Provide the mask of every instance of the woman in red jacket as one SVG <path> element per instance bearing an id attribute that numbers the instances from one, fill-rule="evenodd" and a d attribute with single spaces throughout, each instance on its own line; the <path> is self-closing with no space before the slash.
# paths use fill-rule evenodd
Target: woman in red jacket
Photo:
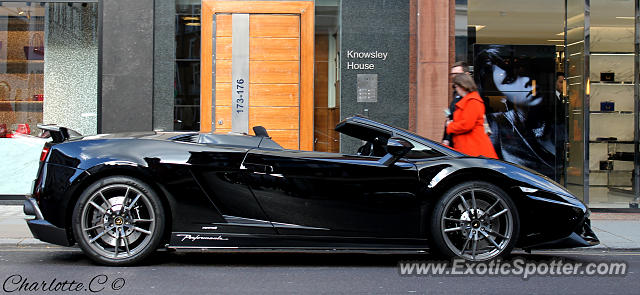
<path id="1" fill-rule="evenodd" d="M 453 120 L 447 121 L 447 133 L 452 134 L 453 147 L 457 150 L 471 156 L 483 156 L 491 158 L 498 158 L 493 146 L 484 128 L 484 120 L 485 110 L 484 103 L 477 90 L 477 88 L 472 78 L 466 74 L 457 74 L 452 81 L 455 89 L 463 98 L 455 105 L 456 109 L 453 115 Z"/>

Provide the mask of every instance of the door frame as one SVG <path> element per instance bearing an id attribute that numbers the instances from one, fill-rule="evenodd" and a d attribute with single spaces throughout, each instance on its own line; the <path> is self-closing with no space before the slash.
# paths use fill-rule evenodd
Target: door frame
<path id="1" fill-rule="evenodd" d="M 213 22 L 215 13 L 282 14 L 295 14 L 300 15 L 300 77 L 299 82 L 300 86 L 299 103 L 300 120 L 299 129 L 299 146 L 301 150 L 313 151 L 314 121 L 314 103 L 313 99 L 314 83 L 314 1 L 234 1 L 202 0 L 201 53 L 201 89 L 200 112 L 200 132 L 212 132 L 213 97 L 214 85 L 213 76 L 215 56 L 213 44 L 214 30 Z"/>

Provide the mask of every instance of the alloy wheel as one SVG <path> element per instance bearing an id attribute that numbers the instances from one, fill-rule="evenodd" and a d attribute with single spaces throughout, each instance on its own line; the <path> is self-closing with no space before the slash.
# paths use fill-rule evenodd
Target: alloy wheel
<path id="1" fill-rule="evenodd" d="M 84 204 L 80 221 L 80 226 L 82 237 L 90 248 L 104 258 L 116 260 L 126 259 L 134 256 L 145 250 L 154 237 L 156 225 L 156 213 L 148 196 L 136 187 L 126 184 L 113 184 L 101 188 L 92 194 Z"/>
<path id="2" fill-rule="evenodd" d="M 514 229 L 514 218 L 510 207 L 502 196 L 490 190 L 479 187 L 471 187 L 466 189 L 459 191 L 445 203 L 440 225 L 441 234 L 447 247 L 457 256 L 472 261 L 480 261 L 492 259 L 501 254 L 508 246 L 513 237 Z"/>

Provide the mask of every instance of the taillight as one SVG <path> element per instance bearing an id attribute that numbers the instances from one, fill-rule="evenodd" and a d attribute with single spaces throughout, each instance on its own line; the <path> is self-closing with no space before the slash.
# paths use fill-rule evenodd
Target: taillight
<path id="1" fill-rule="evenodd" d="M 44 147 L 42 150 L 40 158 L 40 162 L 44 162 L 45 161 L 50 150 L 50 147 Z"/>

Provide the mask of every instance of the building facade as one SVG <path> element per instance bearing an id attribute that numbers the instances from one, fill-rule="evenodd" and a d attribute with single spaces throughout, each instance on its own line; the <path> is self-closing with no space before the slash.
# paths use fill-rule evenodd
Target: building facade
<path id="1" fill-rule="evenodd" d="M 289 1 L 151 0 L 115 1 L 2 1 L 0 7 L 0 175 L 0 197 L 27 194 L 43 141 L 37 137 L 36 123 L 55 123 L 88 134 L 129 131 L 170 130 L 252 133 L 251 126 L 262 125 L 285 148 L 350 153 L 360 144 L 341 137 L 332 129 L 340 120 L 353 115 L 361 115 L 410 130 L 440 142 L 445 115 L 452 94 L 448 68 L 456 61 L 468 62 L 485 101 L 494 145 L 503 159 L 530 167 L 560 182 L 593 207 L 637 207 L 639 191 L 638 126 L 638 0 L 545 0 L 532 2 L 520 0 L 399 0 L 395 1 L 341 0 Z"/>

